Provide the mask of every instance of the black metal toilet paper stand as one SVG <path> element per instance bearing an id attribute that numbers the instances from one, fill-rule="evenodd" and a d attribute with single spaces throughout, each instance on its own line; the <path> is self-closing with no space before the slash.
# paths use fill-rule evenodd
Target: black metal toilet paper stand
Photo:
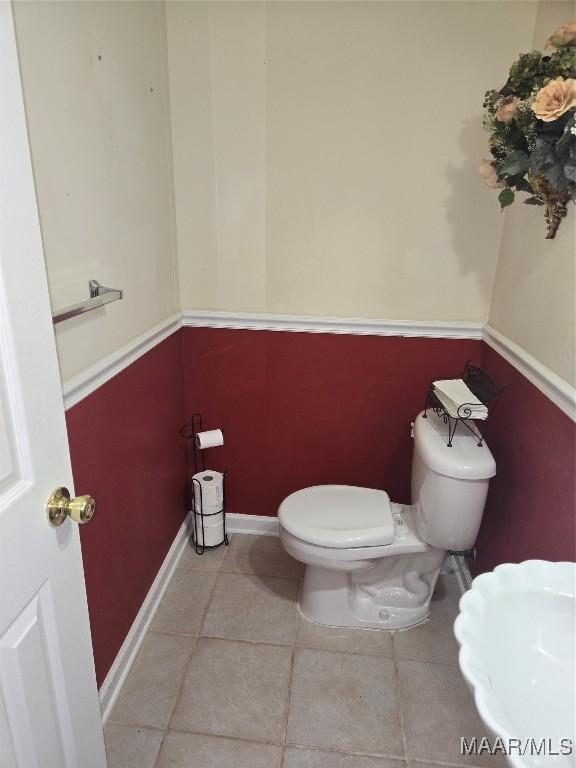
<path id="1" fill-rule="evenodd" d="M 227 546 L 229 542 L 226 524 L 226 486 L 227 472 L 226 469 L 223 473 L 222 498 L 222 509 L 215 512 L 206 512 L 204 509 L 202 485 L 197 478 L 192 478 L 191 491 L 192 525 L 192 537 L 196 553 L 201 556 L 206 549 L 215 549 L 223 544 Z M 194 468 L 194 474 L 206 471 L 205 451 L 198 448 L 196 437 L 198 433 L 204 431 L 203 419 L 200 413 L 194 413 L 189 422 L 182 426 L 180 430 L 180 435 L 187 440 L 192 440 Z M 223 531 L 223 540 L 215 545 L 205 545 L 205 528 L 204 521 L 221 514 L 222 515 Z M 196 489 L 198 489 L 199 504 L 197 502 Z"/>

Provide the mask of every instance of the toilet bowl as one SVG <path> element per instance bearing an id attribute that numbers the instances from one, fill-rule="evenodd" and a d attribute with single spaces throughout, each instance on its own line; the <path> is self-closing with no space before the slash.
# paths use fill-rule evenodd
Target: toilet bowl
<path id="1" fill-rule="evenodd" d="M 385 491 L 344 485 L 321 485 L 299 490 L 287 497 L 279 507 L 280 538 L 287 552 L 306 566 L 300 600 L 300 610 L 311 621 L 332 626 L 396 629 L 412 626 L 428 619 L 430 602 L 438 576 L 448 550 L 466 550 L 474 546 L 481 520 L 490 479 L 496 472 L 495 462 L 486 444 L 479 446 L 472 433 L 464 429 L 453 438 L 452 447 L 448 447 L 448 428 L 434 412 L 417 416 L 414 426 L 414 448 L 412 466 L 412 505 L 392 503 Z"/>

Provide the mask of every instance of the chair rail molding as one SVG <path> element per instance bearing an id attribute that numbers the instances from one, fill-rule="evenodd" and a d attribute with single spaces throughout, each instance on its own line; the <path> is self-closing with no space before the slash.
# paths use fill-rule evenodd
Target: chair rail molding
<path id="1" fill-rule="evenodd" d="M 181 315 L 178 313 L 157 324 L 127 344 L 63 383 L 63 396 L 65 409 L 68 410 L 86 397 L 178 330 L 181 326 Z"/>
<path id="2" fill-rule="evenodd" d="M 488 324 L 484 328 L 484 342 L 493 349 L 516 369 L 559 408 L 574 421 L 576 421 L 576 390 L 573 386 L 536 359 L 520 346 Z"/>
<path id="3" fill-rule="evenodd" d="M 238 313 L 196 310 L 183 310 L 183 326 L 216 328 L 338 334 L 460 339 L 482 339 L 483 324 L 470 322 L 414 321 L 375 319 L 302 316 L 295 315 Z"/>
<path id="4" fill-rule="evenodd" d="M 62 387 L 65 409 L 72 407 L 182 327 L 237 329 L 242 330 L 359 335 L 482 340 L 512 365 L 569 417 L 576 422 L 576 389 L 514 342 L 489 324 L 466 322 L 419 321 L 321 317 L 256 313 L 240 313 L 186 309 L 181 313 L 175 314 L 140 335 L 126 345 L 65 382 Z"/>

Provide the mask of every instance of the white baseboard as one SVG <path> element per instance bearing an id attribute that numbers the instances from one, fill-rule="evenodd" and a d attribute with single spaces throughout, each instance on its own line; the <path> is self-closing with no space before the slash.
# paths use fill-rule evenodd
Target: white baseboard
<path id="1" fill-rule="evenodd" d="M 275 536 L 279 535 L 279 525 L 278 518 L 270 516 L 262 516 L 230 513 L 226 515 L 226 525 L 228 533 L 238 533 L 258 535 L 266 535 Z"/>
<path id="2" fill-rule="evenodd" d="M 186 544 L 189 532 L 190 520 L 188 516 L 183 522 L 127 635 L 100 689 L 99 693 L 103 722 L 107 721 L 123 684 L 143 641 L 150 624 Z"/>

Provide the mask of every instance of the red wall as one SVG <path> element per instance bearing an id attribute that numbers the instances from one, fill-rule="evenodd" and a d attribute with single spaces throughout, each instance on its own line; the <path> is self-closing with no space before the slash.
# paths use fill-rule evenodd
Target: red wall
<path id="1" fill-rule="evenodd" d="M 100 685 L 114 660 L 134 619 L 185 516 L 186 460 L 184 442 L 177 433 L 184 420 L 181 356 L 181 331 L 171 336 L 68 411 L 67 422 L 76 494 L 92 494 L 98 503 L 93 521 L 81 528 L 81 539 L 97 678 Z"/>
<path id="2" fill-rule="evenodd" d="M 506 390 L 485 430 L 499 470 L 491 485 L 478 545 L 476 572 L 489 570 L 500 563 L 535 558 L 575 560 L 576 525 L 575 510 L 576 425 L 521 374 L 484 343 L 466 341 L 190 328 L 184 330 L 183 349 L 187 413 L 198 410 L 209 420 L 207 426 L 225 429 L 225 446 L 209 453 L 208 465 L 229 470 L 229 511 L 274 516 L 282 499 L 294 490 L 318 483 L 347 483 L 387 489 L 393 500 L 409 502 L 411 443 L 408 426 L 422 406 L 427 385 L 433 377 L 458 375 L 467 359 L 484 366 L 497 382 L 506 384 Z"/>
<path id="3" fill-rule="evenodd" d="M 473 566 L 476 573 L 492 569 L 501 562 L 520 562 L 528 558 L 576 561 L 576 424 L 492 348 L 485 345 L 484 367 L 495 380 L 507 386 L 494 413 L 486 425 L 485 433 L 497 463 L 497 476 L 492 480 L 477 546 L 478 562 Z"/>
<path id="4" fill-rule="evenodd" d="M 423 406 L 427 386 L 433 377 L 458 375 L 467 359 L 485 366 L 495 379 L 508 387 L 485 429 L 499 472 L 492 482 L 478 545 L 477 573 L 499 563 L 534 558 L 575 560 L 575 425 L 516 370 L 479 341 L 187 328 L 167 339 L 69 411 L 67 417 L 76 493 L 91 493 L 98 501 L 94 520 L 80 530 L 98 682 L 102 683 L 182 522 L 187 506 L 187 444 L 178 435 L 179 426 L 196 410 L 204 414 L 207 428 L 223 427 L 226 445 L 208 452 L 208 466 L 229 470 L 229 511 L 258 515 L 276 515 L 280 501 L 294 490 L 318 483 L 347 483 L 387 489 L 393 500 L 409 502 L 411 450 L 410 423 Z"/>
<path id="5" fill-rule="evenodd" d="M 207 421 L 207 428 L 223 427 L 226 445 L 208 452 L 207 463 L 212 469 L 229 469 L 228 508 L 232 512 L 259 515 L 276 515 L 281 500 L 290 493 L 305 486 L 326 483 L 340 483 L 385 488 L 393 500 L 409 502 L 411 453 L 410 424 L 424 404 L 427 387 L 434 376 L 459 374 L 468 358 L 479 364 L 483 345 L 478 341 L 195 328 L 184 328 L 183 346 L 186 406 L 189 414 L 199 410 Z"/>

